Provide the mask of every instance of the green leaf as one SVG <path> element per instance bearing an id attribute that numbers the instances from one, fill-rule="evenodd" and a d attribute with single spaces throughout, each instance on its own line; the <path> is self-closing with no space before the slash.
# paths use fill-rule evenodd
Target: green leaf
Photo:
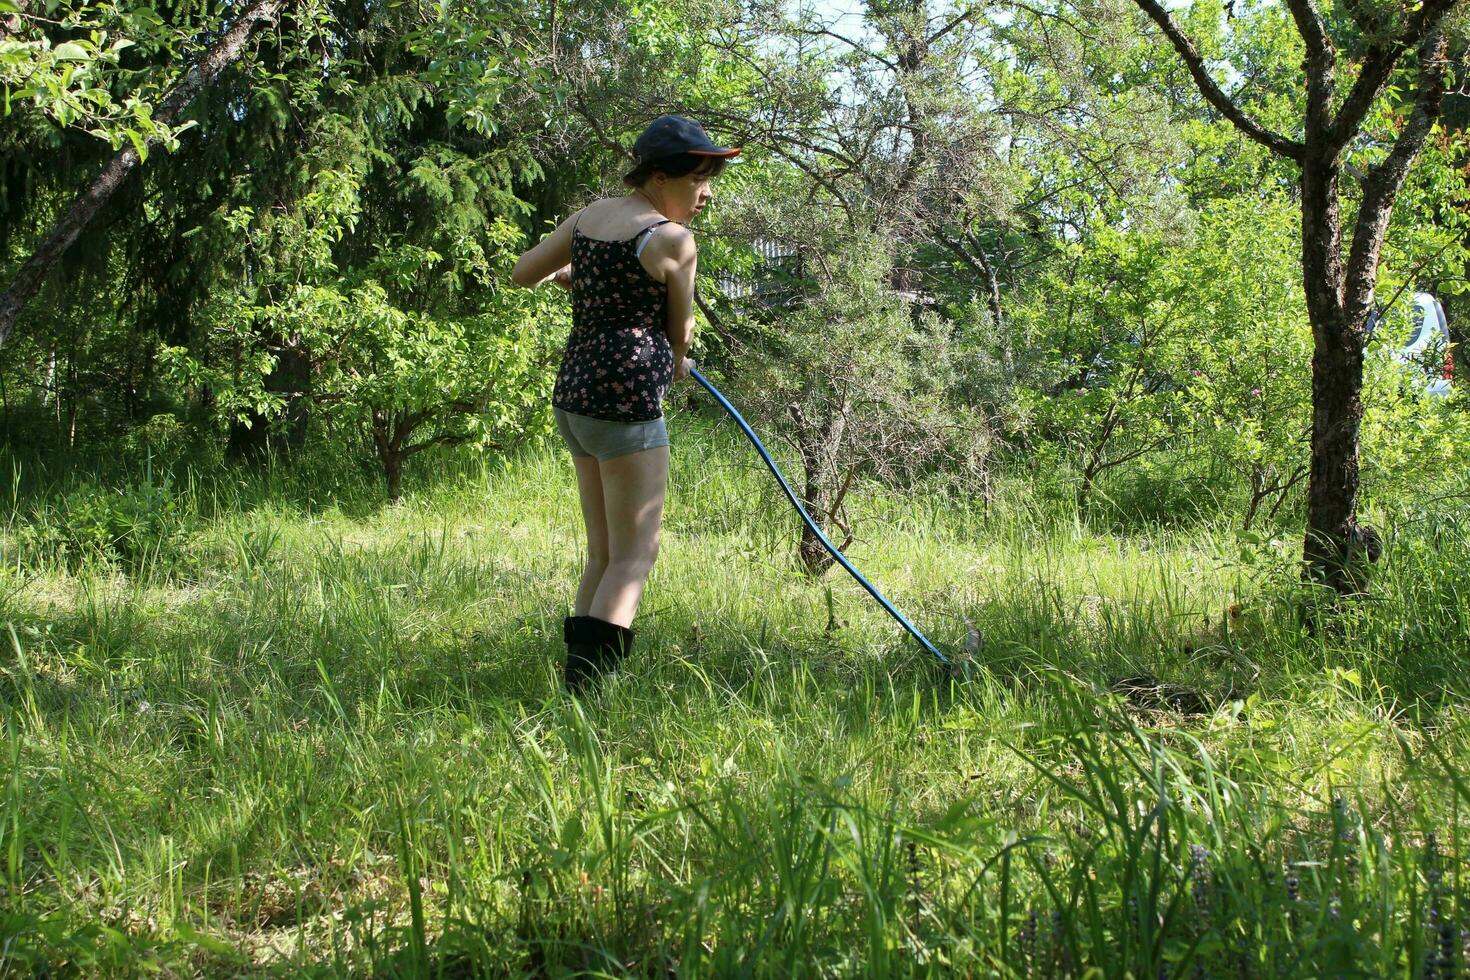
<path id="1" fill-rule="evenodd" d="M 132 143 L 134 148 L 138 155 L 140 163 L 146 162 L 148 151 L 147 142 L 139 132 L 128 128 L 124 133 Z"/>
<path id="2" fill-rule="evenodd" d="M 54 48 L 53 57 L 59 61 L 84 61 L 91 60 L 91 56 L 84 46 L 76 42 L 65 42 Z"/>

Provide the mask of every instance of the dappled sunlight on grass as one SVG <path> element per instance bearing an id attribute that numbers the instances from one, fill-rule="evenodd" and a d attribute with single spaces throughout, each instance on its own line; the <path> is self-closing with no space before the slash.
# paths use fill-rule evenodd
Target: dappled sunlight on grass
<path id="1" fill-rule="evenodd" d="M 1432 656 L 1438 620 L 1393 622 L 1407 608 L 1465 616 L 1454 573 L 1384 571 L 1385 594 L 1366 614 L 1309 630 L 1281 583 L 1232 561 L 1234 534 L 1205 523 L 1112 536 L 1060 517 L 976 515 L 922 498 L 859 494 L 851 559 L 934 641 L 969 664 L 970 680 L 955 684 L 838 567 L 814 581 L 794 561 L 795 518 L 740 466 L 715 470 L 692 446 L 672 485 L 664 547 L 641 610 L 636 655 L 578 704 L 559 693 L 560 624 L 580 573 L 580 524 L 569 462 L 553 453 L 529 454 L 510 469 L 470 468 L 365 516 L 257 504 L 198 517 L 171 566 L 9 564 L 0 748 L 8 754 L 0 851 L 12 963 L 72 962 L 91 972 L 222 972 L 247 966 L 321 969 L 540 973 L 569 970 L 783 973 L 794 964 L 836 972 L 1037 971 L 1063 947 L 1117 972 L 1192 962 L 1268 975 L 1290 972 L 1267 948 L 1327 949 L 1351 934 L 1361 963 L 1411 964 L 1426 919 L 1425 831 L 1438 829 L 1437 854 L 1459 860 L 1457 795 L 1440 760 L 1464 760 L 1466 731 L 1448 707 L 1462 692 L 1411 691 L 1398 661 Z M 1224 945 L 1197 944 L 1207 914 Z M 1447 911 L 1461 896 L 1446 881 L 1434 899 Z M 1401 561 L 1429 560 L 1406 542 Z M 1208 878 L 1212 906 L 1195 904 Z"/>

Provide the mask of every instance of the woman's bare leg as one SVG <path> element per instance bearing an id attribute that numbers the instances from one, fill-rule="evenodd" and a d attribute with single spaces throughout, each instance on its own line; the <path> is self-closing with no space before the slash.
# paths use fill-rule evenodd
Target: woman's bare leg
<path id="1" fill-rule="evenodd" d="M 623 627 L 631 627 L 648 577 L 658 553 L 669 462 L 669 447 L 662 446 L 616 457 L 601 463 L 601 485 L 605 506 L 608 552 L 608 562 L 590 605 L 589 615 Z"/>
<path id="2" fill-rule="evenodd" d="M 576 596 L 573 616 L 587 616 L 594 597 L 608 564 L 609 555 L 606 516 L 601 473 L 597 459 L 592 456 L 572 456 L 578 482 L 581 509 L 586 529 L 587 545 L 586 563 Z"/>

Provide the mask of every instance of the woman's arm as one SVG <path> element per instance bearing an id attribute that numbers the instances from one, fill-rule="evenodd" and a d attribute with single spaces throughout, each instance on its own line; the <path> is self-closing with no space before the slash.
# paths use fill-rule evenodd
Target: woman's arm
<path id="1" fill-rule="evenodd" d="M 665 253 L 660 264 L 664 267 L 668 303 L 666 331 L 672 351 L 675 370 L 674 380 L 679 380 L 687 375 L 684 359 L 691 344 L 694 324 L 693 305 L 697 259 L 697 251 L 693 234 L 680 226 L 663 226 L 673 229 L 662 236 Z"/>
<path id="2" fill-rule="evenodd" d="M 526 287 L 533 287 L 555 277 L 556 283 L 564 288 L 569 288 L 570 279 L 568 267 L 571 255 L 572 230 L 580 210 L 566 219 L 551 233 L 520 257 L 512 271 L 511 278 L 515 284 Z"/>

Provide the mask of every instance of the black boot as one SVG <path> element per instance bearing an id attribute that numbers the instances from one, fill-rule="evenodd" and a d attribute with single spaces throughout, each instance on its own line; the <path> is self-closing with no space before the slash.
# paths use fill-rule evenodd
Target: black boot
<path id="1" fill-rule="evenodd" d="M 636 634 L 633 630 L 593 617 L 588 617 L 588 635 L 591 641 L 597 645 L 597 668 L 601 673 L 615 670 L 621 661 L 632 652 L 634 641 Z"/>
<path id="2" fill-rule="evenodd" d="M 601 621 L 584 616 L 565 617 L 564 624 L 564 638 L 567 650 L 564 669 L 564 685 L 568 691 L 576 691 L 592 676 L 597 672 L 598 646 L 590 624 Z"/>

